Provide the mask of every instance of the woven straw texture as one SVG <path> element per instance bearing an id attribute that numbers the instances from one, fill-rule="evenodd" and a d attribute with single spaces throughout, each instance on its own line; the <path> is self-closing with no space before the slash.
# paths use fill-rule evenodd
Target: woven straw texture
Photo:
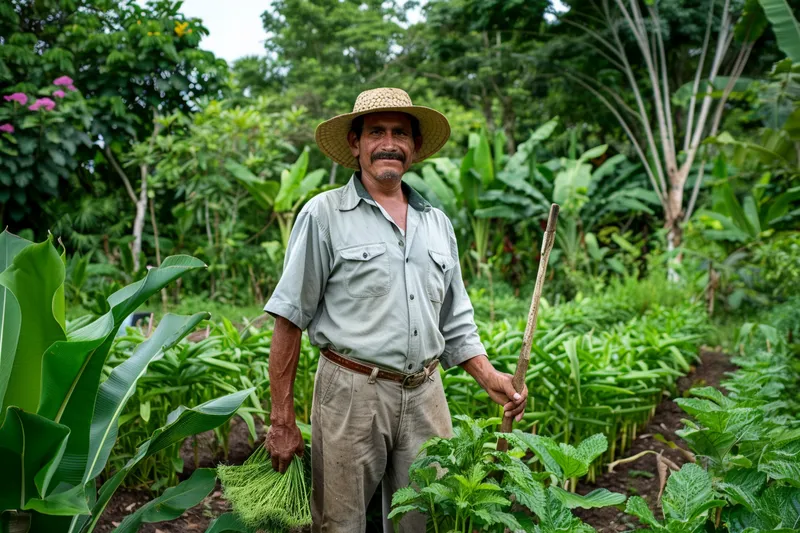
<path id="1" fill-rule="evenodd" d="M 431 108 L 413 105 L 410 97 L 405 91 L 395 88 L 379 88 L 362 92 L 357 98 L 352 113 L 340 115 L 322 123 L 316 128 L 315 138 L 318 145 L 323 152 L 334 161 L 347 168 L 359 169 L 357 159 L 351 154 L 347 139 L 353 119 L 359 116 L 371 113 L 385 111 L 400 111 L 414 116 L 419 120 L 422 145 L 416 155 L 415 162 L 419 162 L 435 154 L 448 140 L 450 133 L 449 123 L 444 115 Z"/>

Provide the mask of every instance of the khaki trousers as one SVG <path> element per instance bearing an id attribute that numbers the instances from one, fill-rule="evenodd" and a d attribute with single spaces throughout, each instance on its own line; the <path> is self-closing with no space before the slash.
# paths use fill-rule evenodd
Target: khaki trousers
<path id="1" fill-rule="evenodd" d="M 452 425 L 438 369 L 434 372 L 433 379 L 414 389 L 403 388 L 399 383 L 382 380 L 371 382 L 368 376 L 341 367 L 321 356 L 315 382 L 312 410 L 312 530 L 316 533 L 364 533 L 366 526 L 366 508 L 378 485 L 382 483 L 383 495 L 384 533 L 393 532 L 391 523 L 385 518 L 390 509 L 391 494 L 409 484 L 409 468 L 424 442 L 433 436 L 452 437 Z M 425 533 L 426 516 L 408 514 L 400 523 L 400 533 Z"/>

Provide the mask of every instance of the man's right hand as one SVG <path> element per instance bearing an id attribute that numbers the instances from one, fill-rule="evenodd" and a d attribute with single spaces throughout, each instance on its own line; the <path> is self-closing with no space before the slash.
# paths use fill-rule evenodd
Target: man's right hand
<path id="1" fill-rule="evenodd" d="M 295 455 L 302 457 L 305 449 L 305 444 L 300 431 L 295 422 L 293 421 L 287 424 L 274 424 L 270 427 L 265 444 L 270 454 L 272 462 L 273 469 L 280 473 L 284 473 L 293 459 Z"/>

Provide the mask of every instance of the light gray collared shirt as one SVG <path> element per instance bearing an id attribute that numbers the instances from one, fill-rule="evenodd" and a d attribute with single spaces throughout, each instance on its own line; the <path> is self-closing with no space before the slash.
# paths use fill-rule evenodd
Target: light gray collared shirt
<path id="1" fill-rule="evenodd" d="M 435 358 L 439 358 L 445 368 L 457 365 L 475 356 L 486 353 L 478 335 L 471 304 L 462 280 L 456 238 L 450 221 L 442 211 L 433 207 L 409 185 L 401 183 L 409 205 L 405 232 L 401 231 L 389 215 L 369 194 L 356 173 L 344 187 L 322 193 L 310 200 L 299 213 L 292 231 L 285 258 L 283 273 L 264 310 L 275 316 L 281 316 L 308 332 L 312 344 L 321 348 L 328 347 L 353 359 L 403 373 L 416 373 Z"/>

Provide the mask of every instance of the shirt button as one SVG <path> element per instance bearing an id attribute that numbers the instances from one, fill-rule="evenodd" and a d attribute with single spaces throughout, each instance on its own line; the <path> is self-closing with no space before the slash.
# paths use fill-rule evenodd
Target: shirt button
<path id="1" fill-rule="evenodd" d="M 368 255 L 365 251 L 363 254 L 363 258 L 367 258 L 368 256 Z"/>
<path id="2" fill-rule="evenodd" d="M 402 246 L 400 247 L 404 246 L 404 242 L 401 240 L 399 241 L 398 242 L 399 246 Z"/>
<path id="3" fill-rule="evenodd" d="M 412 293 L 410 296 L 410 300 L 414 300 L 414 296 Z"/>
<path id="4" fill-rule="evenodd" d="M 416 336 L 418 335 L 418 330 L 415 329 L 413 332 L 413 335 Z"/>
<path id="5" fill-rule="evenodd" d="M 407 264 L 409 262 L 409 258 L 406 258 L 405 261 Z"/>
<path id="6" fill-rule="evenodd" d="M 411 364 L 409 365 L 408 366 L 408 370 L 411 370 L 413 367 L 413 365 Z"/>

